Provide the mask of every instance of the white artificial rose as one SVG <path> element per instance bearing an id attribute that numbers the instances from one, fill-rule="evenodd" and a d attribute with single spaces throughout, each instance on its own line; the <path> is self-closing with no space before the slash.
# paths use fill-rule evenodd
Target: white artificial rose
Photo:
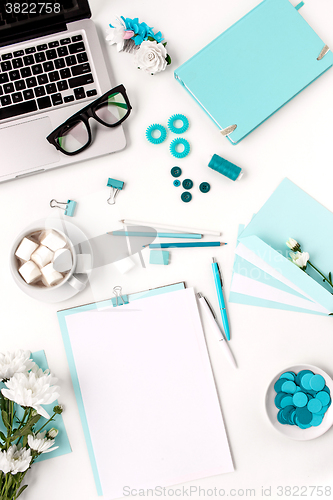
<path id="1" fill-rule="evenodd" d="M 141 69 L 151 74 L 154 74 L 159 72 L 164 71 L 167 65 L 166 56 L 167 58 L 167 52 L 165 48 L 162 43 L 158 43 L 155 41 L 143 41 L 138 49 L 135 54 L 135 63 L 139 69 Z"/>
<path id="2" fill-rule="evenodd" d="M 304 270 L 306 269 L 307 263 L 310 257 L 308 252 L 297 252 L 295 253 L 290 253 L 290 256 L 294 264 L 295 264 L 299 267 Z"/>

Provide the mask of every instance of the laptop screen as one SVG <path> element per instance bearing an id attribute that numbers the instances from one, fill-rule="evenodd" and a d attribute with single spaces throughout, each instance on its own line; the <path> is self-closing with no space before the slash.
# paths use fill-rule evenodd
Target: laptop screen
<path id="1" fill-rule="evenodd" d="M 0 0 L 0 46 L 4 46 L 10 44 L 51 33 L 65 28 L 66 23 L 90 17 L 91 15 L 89 5 L 87 0 L 48 0 L 44 1 L 36 0 Z"/>

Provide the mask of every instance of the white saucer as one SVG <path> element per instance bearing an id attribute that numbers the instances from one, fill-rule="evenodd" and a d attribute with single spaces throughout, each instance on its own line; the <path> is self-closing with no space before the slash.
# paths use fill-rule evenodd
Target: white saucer
<path id="1" fill-rule="evenodd" d="M 47 218 L 47 219 L 35 222 L 28 227 L 19 235 L 14 244 L 11 251 L 11 259 L 19 242 L 25 234 L 28 234 L 30 229 L 34 227 L 42 227 L 46 229 L 50 228 L 57 229 L 66 234 L 74 246 L 77 254 L 89 254 L 93 264 L 93 254 L 91 246 L 88 239 L 81 229 L 71 222 L 60 218 Z M 55 303 L 66 300 L 76 295 L 79 291 L 66 282 L 62 286 L 58 287 L 45 289 L 39 287 L 26 284 L 19 275 L 12 270 L 12 274 L 16 283 L 22 291 L 31 297 L 42 302 Z M 83 274 L 76 274 L 79 280 L 87 285 L 91 271 Z"/>
<path id="2" fill-rule="evenodd" d="M 298 365 L 287 368 L 278 373 L 271 382 L 266 392 L 265 405 L 267 414 L 270 421 L 275 429 L 289 438 L 297 440 L 310 440 L 318 437 L 325 433 L 333 425 L 333 404 L 329 407 L 324 417 L 322 422 L 319 426 L 306 429 L 302 429 L 295 425 L 281 424 L 277 419 L 278 409 L 275 405 L 274 399 L 275 401 L 276 392 L 274 388 L 274 385 L 281 375 L 287 371 L 295 372 L 296 374 L 302 370 L 310 370 L 315 374 L 319 374 L 324 377 L 327 385 L 331 392 L 331 397 L 333 397 L 333 381 L 329 375 L 318 367 L 311 365 L 307 365 Z"/>

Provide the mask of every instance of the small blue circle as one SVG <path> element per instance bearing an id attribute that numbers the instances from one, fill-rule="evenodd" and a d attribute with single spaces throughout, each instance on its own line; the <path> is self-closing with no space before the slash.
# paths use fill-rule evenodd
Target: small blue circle
<path id="1" fill-rule="evenodd" d="M 314 398 L 310 400 L 307 405 L 307 409 L 312 413 L 316 413 L 320 412 L 323 406 L 320 400 L 316 398 Z"/>
<path id="2" fill-rule="evenodd" d="M 165 127 L 159 124 L 152 124 L 147 128 L 146 133 L 146 137 L 149 142 L 153 144 L 161 144 L 166 138 L 167 133 Z M 156 130 L 160 132 L 160 136 L 158 137 L 154 137 L 153 134 Z"/>
<path id="3" fill-rule="evenodd" d="M 304 408 L 297 408 L 296 411 L 297 418 L 300 424 L 304 425 L 308 425 L 311 421 L 312 419 L 312 414 L 308 409 L 303 407 Z"/>
<path id="4" fill-rule="evenodd" d="M 306 390 L 311 390 L 310 381 L 313 377 L 314 375 L 311 373 L 306 373 L 306 374 L 302 376 L 301 381 L 301 387 Z"/>
<path id="5" fill-rule="evenodd" d="M 191 193 L 187 192 L 183 192 L 181 196 L 181 200 L 186 203 L 190 202 L 192 198 L 192 197 Z"/>
<path id="6" fill-rule="evenodd" d="M 170 131 L 176 134 L 181 134 L 185 132 L 188 128 L 189 126 L 189 122 L 186 116 L 182 114 L 176 114 L 172 116 L 171 116 L 168 121 L 168 127 Z M 181 121 L 182 122 L 182 126 L 180 127 L 176 127 L 174 123 L 177 121 Z"/>
<path id="7" fill-rule="evenodd" d="M 312 421 L 310 422 L 312 426 L 319 426 L 321 423 L 323 419 L 323 415 L 313 414 Z"/>
<path id="8" fill-rule="evenodd" d="M 300 407 L 305 407 L 308 402 L 308 398 L 306 394 L 303 392 L 296 392 L 293 396 L 293 404 L 297 407 L 302 408 Z"/>
<path id="9" fill-rule="evenodd" d="M 296 391 L 296 384 L 293 382 L 289 380 L 288 380 L 284 382 L 281 389 L 282 389 L 283 392 L 294 394 Z"/>
<path id="10" fill-rule="evenodd" d="M 325 406 L 329 404 L 331 398 L 330 398 L 329 394 L 325 391 L 321 391 L 317 393 L 316 398 L 320 400 L 323 406 Z"/>
<path id="11" fill-rule="evenodd" d="M 280 404 L 281 406 L 281 408 L 287 408 L 285 407 L 289 406 L 293 405 L 293 400 L 292 396 L 289 395 L 283 398 L 282 399 Z"/>
<path id="12" fill-rule="evenodd" d="M 174 180 L 173 184 L 175 187 L 179 187 L 181 184 L 182 183 L 178 180 Z"/>
<path id="13" fill-rule="evenodd" d="M 294 382 L 295 380 L 295 374 L 292 372 L 287 372 L 283 373 L 280 377 L 280 379 L 283 379 L 284 378 Z"/>
<path id="14" fill-rule="evenodd" d="M 312 390 L 317 391 L 321 391 L 325 386 L 325 379 L 321 375 L 317 374 L 310 379 L 309 383 Z"/>
<path id="15" fill-rule="evenodd" d="M 189 154 L 190 150 L 190 146 L 189 142 L 185 139 L 181 138 L 176 138 L 171 142 L 170 147 L 170 153 L 175 157 L 180 159 L 185 157 Z M 176 148 L 177 148 L 178 145 L 182 145 L 184 146 L 184 150 L 182 152 L 178 152 Z"/>

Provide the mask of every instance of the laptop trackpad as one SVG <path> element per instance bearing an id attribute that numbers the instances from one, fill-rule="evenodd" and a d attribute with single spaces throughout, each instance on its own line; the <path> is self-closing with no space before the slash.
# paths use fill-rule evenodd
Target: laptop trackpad
<path id="1" fill-rule="evenodd" d="M 1 158 L 0 177 L 11 174 L 16 175 L 22 174 L 30 170 L 32 171 L 42 167 L 59 161 L 59 152 L 46 140 L 46 136 L 53 130 L 50 117 L 46 116 L 41 118 L 35 119 L 19 124 L 12 125 L 8 124 L 8 126 L 0 129 L 0 144 Z"/>

